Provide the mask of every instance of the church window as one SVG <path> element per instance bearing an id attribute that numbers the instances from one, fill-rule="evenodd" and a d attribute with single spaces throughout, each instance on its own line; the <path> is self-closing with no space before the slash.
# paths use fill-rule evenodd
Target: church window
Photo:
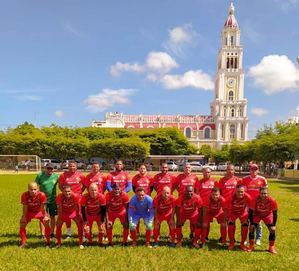
<path id="1" fill-rule="evenodd" d="M 229 91 L 229 98 L 230 102 L 232 100 L 234 100 L 234 93 L 231 89 L 231 91 Z"/>
<path id="2" fill-rule="evenodd" d="M 185 130 L 185 135 L 187 138 L 191 138 L 192 134 L 192 129 L 189 127 L 188 126 Z"/>
<path id="3" fill-rule="evenodd" d="M 211 135 L 210 136 L 211 132 L 211 129 L 208 127 L 207 126 L 204 130 L 204 137 L 205 139 L 209 139 Z"/>
<path id="4" fill-rule="evenodd" d="M 236 133 L 235 129 L 235 125 L 233 124 L 231 125 L 230 126 L 230 139 L 235 139 L 235 133 Z"/>

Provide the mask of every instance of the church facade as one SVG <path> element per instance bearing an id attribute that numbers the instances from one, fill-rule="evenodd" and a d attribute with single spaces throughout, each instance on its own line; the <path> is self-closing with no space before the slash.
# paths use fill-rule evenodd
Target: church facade
<path id="1" fill-rule="evenodd" d="M 224 145 L 230 144 L 233 140 L 246 141 L 248 136 L 247 100 L 244 95 L 243 49 L 240 43 L 240 29 L 234 14 L 234 5 L 231 3 L 228 16 L 224 24 L 221 37 L 221 47 L 218 53 L 217 64 L 217 72 L 215 76 L 215 94 L 214 99 L 211 104 L 211 115 L 205 115 L 128 115 L 117 112 L 107 112 L 104 121 L 92 121 L 92 127 L 107 128 L 146 129 L 173 127 L 180 129 L 189 141 L 199 148 L 203 145 L 208 145 L 219 149 Z"/>

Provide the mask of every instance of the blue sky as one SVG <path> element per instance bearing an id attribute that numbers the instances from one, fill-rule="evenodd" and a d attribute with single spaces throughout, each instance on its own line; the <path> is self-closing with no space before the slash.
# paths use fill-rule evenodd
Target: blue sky
<path id="1" fill-rule="evenodd" d="M 0 130 L 28 121 L 38 126 L 49 125 L 53 123 L 64 126 L 89 126 L 91 121 L 104 119 L 105 112 L 115 111 L 131 114 L 210 114 L 210 103 L 214 99 L 213 80 L 216 71 L 216 62 L 223 25 L 227 17 L 230 0 L 126 0 L 111 0 L 107 1 L 89 0 L 18 0 L 0 1 Z M 248 100 L 249 132 L 252 138 L 255 134 L 257 129 L 278 120 L 286 120 L 299 109 L 299 65 L 296 61 L 299 51 L 299 0 L 234 0 L 235 14 L 241 29 L 241 42 L 244 48 L 245 88 L 245 95 Z"/>

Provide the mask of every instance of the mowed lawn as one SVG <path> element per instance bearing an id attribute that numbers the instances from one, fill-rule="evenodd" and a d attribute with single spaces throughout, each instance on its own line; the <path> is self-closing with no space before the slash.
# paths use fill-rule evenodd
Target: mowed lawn
<path id="1" fill-rule="evenodd" d="M 18 249 L 19 242 L 19 221 L 21 213 L 20 194 L 27 189 L 27 183 L 34 179 L 34 175 L 20 175 L 0 175 L 0 270 L 83 270 L 195 270 L 299 270 L 299 240 L 298 236 L 299 222 L 299 182 L 275 180 L 269 180 L 270 192 L 277 200 L 279 205 L 277 232 L 277 255 L 272 255 L 265 251 L 268 247 L 268 233 L 265 227 L 262 246 L 258 247 L 251 253 L 242 252 L 237 249 L 233 251 L 224 250 L 219 247 L 216 240 L 219 236 L 219 226 L 215 223 L 211 224 L 210 242 L 207 249 L 193 249 L 188 246 L 187 239 L 184 246 L 176 250 L 163 245 L 157 248 L 146 248 L 141 245 L 135 248 L 127 247 L 122 247 L 118 244 L 111 248 L 89 247 L 79 251 L 76 238 L 62 242 L 63 246 L 57 250 L 46 250 L 39 238 L 38 223 L 35 221 L 28 226 L 28 240 L 29 248 L 22 250 Z M 116 235 L 115 242 L 120 240 L 121 227 L 117 220 L 114 231 Z M 185 238 L 189 235 L 189 226 L 185 224 L 184 233 Z M 161 234 L 167 235 L 167 227 L 163 224 Z M 73 222 L 73 232 L 77 231 Z M 144 242 L 144 235 L 139 240 Z M 168 240 L 162 238 L 162 243 Z M 239 223 L 237 230 L 239 234 Z"/>

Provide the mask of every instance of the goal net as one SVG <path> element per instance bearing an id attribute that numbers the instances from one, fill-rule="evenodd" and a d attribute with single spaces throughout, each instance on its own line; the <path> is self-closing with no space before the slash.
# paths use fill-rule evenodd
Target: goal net
<path id="1" fill-rule="evenodd" d="M 7 170 L 11 171 L 12 170 L 17 172 L 20 171 L 40 171 L 41 169 L 41 160 L 39 156 L 35 155 L 0 155 L 0 170 L 4 170 L 3 171 Z"/>

